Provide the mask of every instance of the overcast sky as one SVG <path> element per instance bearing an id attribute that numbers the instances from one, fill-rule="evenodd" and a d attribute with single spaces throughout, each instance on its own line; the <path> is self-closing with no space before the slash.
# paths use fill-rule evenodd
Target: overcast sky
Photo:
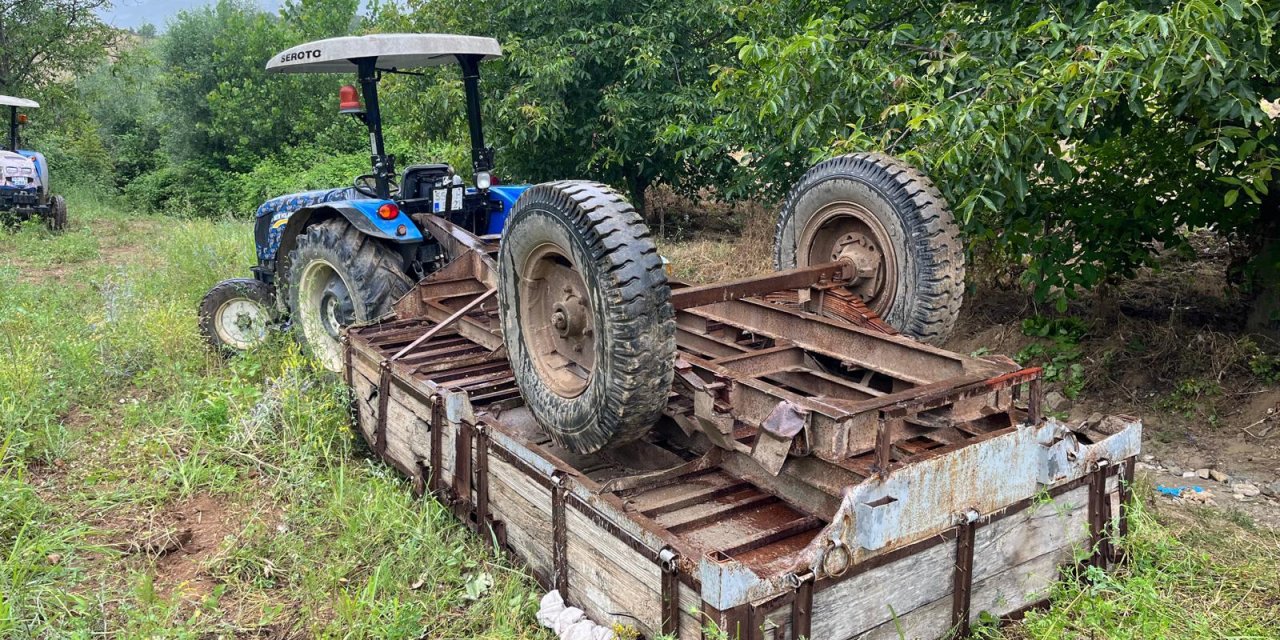
<path id="1" fill-rule="evenodd" d="M 197 8 L 211 3 L 215 0 L 113 0 L 113 8 L 99 12 L 107 23 L 119 28 L 136 28 L 146 23 L 154 24 L 158 30 L 163 31 L 168 20 L 182 10 Z M 265 9 L 276 10 L 281 4 L 281 0 L 256 0 L 257 4 Z"/>

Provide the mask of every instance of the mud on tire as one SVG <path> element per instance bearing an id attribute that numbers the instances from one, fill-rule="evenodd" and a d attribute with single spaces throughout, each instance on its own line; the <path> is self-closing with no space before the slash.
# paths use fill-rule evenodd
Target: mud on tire
<path id="1" fill-rule="evenodd" d="M 652 426 L 665 407 L 674 369 L 675 323 L 669 288 L 657 250 L 637 212 L 621 195 L 604 185 L 588 182 L 568 181 L 537 185 L 521 195 L 505 225 L 499 256 L 499 308 L 507 349 L 517 383 L 533 415 L 557 444 L 582 454 L 643 436 Z"/>
<path id="2" fill-rule="evenodd" d="M 903 162 L 883 154 L 860 153 L 837 157 L 812 167 L 789 192 L 781 210 L 775 236 L 775 268 L 782 269 L 825 262 L 846 251 L 856 251 L 865 264 L 880 261 L 877 277 L 851 286 L 885 321 L 906 335 L 937 345 L 952 333 L 964 296 L 965 259 L 959 229 L 943 197 L 926 176 Z"/>
<path id="3" fill-rule="evenodd" d="M 343 219 L 335 218 L 307 227 L 297 240 L 296 247 L 290 252 L 287 295 L 288 304 L 296 334 L 328 370 L 338 372 L 342 366 L 341 346 L 334 330 L 339 326 L 373 320 L 391 311 L 393 303 L 411 288 L 412 281 L 402 268 L 402 258 L 393 249 L 357 230 Z M 329 295 L 340 300 L 329 307 L 330 299 Z"/>

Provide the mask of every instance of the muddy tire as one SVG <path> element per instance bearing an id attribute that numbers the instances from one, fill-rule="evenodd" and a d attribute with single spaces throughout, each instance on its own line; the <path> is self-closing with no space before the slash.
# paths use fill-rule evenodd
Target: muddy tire
<path id="1" fill-rule="evenodd" d="M 390 247 L 362 233 L 342 219 L 332 219 L 308 227 L 298 237 L 295 249 L 290 253 L 287 295 L 292 322 L 297 337 L 328 371 L 342 371 L 343 361 L 340 333 L 342 327 L 375 319 L 390 312 L 395 301 L 410 289 L 412 281 L 403 269 L 401 256 Z"/>
<path id="2" fill-rule="evenodd" d="M 276 327 L 275 295 L 272 287 L 255 279 L 237 278 L 223 281 L 214 286 L 203 298 L 199 307 L 199 330 L 209 344 L 220 353 L 233 354 L 253 348 L 266 341 L 270 331 Z"/>
<path id="3" fill-rule="evenodd" d="M 651 428 L 665 407 L 674 369 L 675 323 L 669 288 L 658 252 L 637 212 L 621 195 L 606 186 L 590 182 L 568 181 L 537 185 L 521 195 L 505 225 L 499 256 L 499 309 L 508 353 L 516 380 L 531 412 L 556 443 L 580 454 L 639 438 Z"/>
<path id="4" fill-rule="evenodd" d="M 60 195 L 54 195 L 50 201 L 50 212 L 46 222 L 50 230 L 55 231 L 61 231 L 66 229 L 68 221 L 67 209 L 65 199 Z"/>
<path id="5" fill-rule="evenodd" d="M 945 200 L 927 177 L 901 161 L 882 154 L 860 153 L 834 158 L 812 167 L 789 192 L 781 210 L 775 236 L 775 268 L 782 269 L 826 262 L 842 257 L 853 259 L 863 277 L 849 286 L 870 308 L 903 334 L 934 344 L 944 342 L 954 327 L 964 296 L 965 259 L 959 229 Z"/>

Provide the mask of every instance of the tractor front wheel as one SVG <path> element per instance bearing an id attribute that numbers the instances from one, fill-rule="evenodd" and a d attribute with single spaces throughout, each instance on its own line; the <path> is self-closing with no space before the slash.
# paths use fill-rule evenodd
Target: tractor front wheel
<path id="1" fill-rule="evenodd" d="M 199 306 L 199 328 L 201 333 L 214 348 L 224 353 L 233 353 L 247 350 L 264 342 L 276 319 L 274 312 L 274 291 L 269 285 L 253 279 L 237 278 L 220 282 L 205 295 Z"/>
<path id="2" fill-rule="evenodd" d="M 335 218 L 308 227 L 299 237 L 289 259 L 289 306 L 297 335 L 326 369 L 333 372 L 340 372 L 344 363 L 340 338 L 342 327 L 375 319 L 391 311 L 393 303 L 411 287 L 412 281 L 401 267 L 402 259 L 393 249 L 359 231 L 344 220 Z"/>

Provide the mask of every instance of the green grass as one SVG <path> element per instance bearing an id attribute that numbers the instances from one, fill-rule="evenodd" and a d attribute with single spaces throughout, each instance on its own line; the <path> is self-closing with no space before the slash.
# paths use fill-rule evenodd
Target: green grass
<path id="1" fill-rule="evenodd" d="M 225 362 L 208 354 L 197 334 L 194 309 L 202 293 L 218 279 L 245 273 L 253 255 L 248 223 L 152 218 L 125 214 L 108 204 L 72 199 L 74 228 L 57 237 L 32 224 L 0 236 L 0 442 L 0 638 L 202 637 L 543 637 L 533 618 L 537 595 L 528 576 L 492 554 L 436 503 L 416 500 L 398 474 L 367 457 L 351 436 L 342 390 L 332 378 L 315 372 L 287 338 L 257 352 Z M 218 526 L 205 534 L 200 553 L 159 556 L 135 548 L 155 530 L 192 525 L 192 504 L 216 506 Z"/>
<path id="2" fill-rule="evenodd" d="M 289 339 L 281 338 L 254 353 L 224 361 L 209 354 L 197 334 L 194 308 L 206 289 L 219 279 L 245 274 L 253 256 L 248 223 L 137 216 L 83 195 L 73 195 L 71 232 L 56 237 L 33 225 L 0 234 L 0 529 L 0 638 L 429 637 L 550 638 L 534 621 L 538 589 L 521 569 L 492 554 L 435 502 L 416 500 L 398 473 L 372 460 L 352 436 L 342 390 L 333 378 L 315 372 Z M 1185 517 L 1142 510 L 1128 547 L 1134 560 L 1127 571 L 1059 584 L 1051 607 L 1019 625 L 979 630 L 998 637 L 1274 637 L 1280 615 L 1280 546 L 1274 534 L 1257 530 L 1237 514 L 1198 513 Z M 194 530 L 195 552 L 160 555 L 144 546 L 155 533 L 186 528 Z"/>

